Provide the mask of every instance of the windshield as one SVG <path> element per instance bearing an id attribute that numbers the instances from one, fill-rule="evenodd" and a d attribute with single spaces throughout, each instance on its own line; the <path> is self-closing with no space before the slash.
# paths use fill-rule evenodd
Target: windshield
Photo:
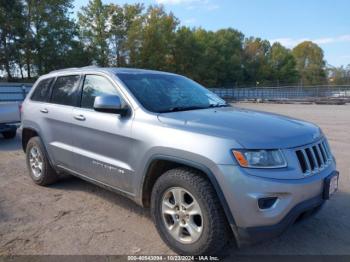
<path id="1" fill-rule="evenodd" d="M 213 107 L 228 106 L 222 99 L 197 83 L 183 76 L 166 74 L 142 73 L 135 74 L 123 73 L 118 73 L 117 76 L 123 81 L 126 86 L 144 107 L 148 110 L 152 112 L 162 113 L 180 111 L 209 108 Z"/>

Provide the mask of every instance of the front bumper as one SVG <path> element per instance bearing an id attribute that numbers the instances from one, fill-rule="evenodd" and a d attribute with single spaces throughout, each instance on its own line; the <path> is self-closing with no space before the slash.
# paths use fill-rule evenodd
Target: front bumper
<path id="1" fill-rule="evenodd" d="M 236 230 L 239 237 L 238 241 L 240 247 L 256 243 L 279 236 L 282 233 L 300 217 L 305 213 L 309 213 L 313 214 L 320 209 L 323 205 L 325 201 L 321 195 L 305 201 L 293 207 L 285 217 L 278 223 L 273 225 L 243 228 L 237 227 Z"/>
<path id="2" fill-rule="evenodd" d="M 336 170 L 335 163 L 331 163 L 328 167 L 319 174 L 300 179 L 290 179 L 292 180 L 280 179 L 264 178 L 248 175 L 242 171 L 240 167 L 232 165 L 219 165 L 215 171 L 218 182 L 222 190 L 234 220 L 234 225 L 231 225 L 234 231 L 239 246 L 249 244 L 279 235 L 302 214 L 307 211 L 315 209 L 323 205 L 324 200 L 322 196 L 324 188 L 324 179 Z M 265 197 L 276 197 L 277 201 L 273 204 L 271 208 L 261 209 L 258 204 L 258 199 Z"/>

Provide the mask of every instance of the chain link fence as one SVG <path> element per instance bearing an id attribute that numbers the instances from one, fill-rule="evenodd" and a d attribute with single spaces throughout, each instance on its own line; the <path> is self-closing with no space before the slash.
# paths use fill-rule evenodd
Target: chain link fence
<path id="1" fill-rule="evenodd" d="M 243 87 L 225 88 L 209 88 L 213 92 L 224 99 L 237 101 L 262 100 L 269 100 L 273 101 L 286 100 L 308 100 L 323 99 L 321 100 L 348 99 L 350 102 L 350 85 L 340 85 L 338 86 L 307 86 L 269 87 L 249 87 L 241 88 Z M 32 86 L 32 83 L 0 83 L 0 102 L 9 101 L 23 101 Z"/>
<path id="2" fill-rule="evenodd" d="M 282 87 L 261 87 L 239 88 L 211 88 L 210 90 L 219 96 L 225 99 L 240 101 L 245 100 L 295 100 L 330 99 L 343 99 L 345 98 L 350 99 L 350 84 L 345 86 L 307 86 L 302 87 L 298 86 Z"/>

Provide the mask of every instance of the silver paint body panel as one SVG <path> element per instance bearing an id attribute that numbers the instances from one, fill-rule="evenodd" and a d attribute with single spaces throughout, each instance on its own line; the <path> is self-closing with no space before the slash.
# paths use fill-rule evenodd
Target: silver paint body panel
<path id="1" fill-rule="evenodd" d="M 205 168 L 217 181 L 237 226 L 242 228 L 275 224 L 283 219 L 290 209 L 302 201 L 321 194 L 324 178 L 336 169 L 334 160 L 328 167 L 317 174 L 306 178 L 302 173 L 295 152 L 295 148 L 309 144 L 324 138 L 322 131 L 314 124 L 280 115 L 230 107 L 226 108 L 217 108 L 158 114 L 146 111 L 117 76 L 119 72 L 135 74 L 142 72 L 156 72 L 132 69 L 98 68 L 83 68 L 58 71 L 41 77 L 38 81 L 44 78 L 70 74 L 96 74 L 104 76 L 114 83 L 115 87 L 120 93 L 123 100 L 129 105 L 131 112 L 128 116 L 123 117 L 114 114 L 97 112 L 93 110 L 31 101 L 29 94 L 23 104 L 22 128 L 30 128 L 36 130 L 43 141 L 53 165 L 61 167 L 91 181 L 106 185 L 123 193 L 142 205 L 142 190 L 147 170 L 151 161 L 158 158 L 166 158 L 181 162 L 189 162 Z M 288 162 L 288 167 L 275 169 L 249 169 L 239 167 L 231 153 L 232 149 L 281 149 Z M 259 196 L 279 196 L 279 202 L 270 210 L 260 211 L 256 204 Z M 78 115 L 84 115 L 84 121 L 79 121 L 74 117 Z M 40 109 L 47 109 L 49 113 L 42 113 Z M 31 91 L 35 90 L 36 83 Z"/>

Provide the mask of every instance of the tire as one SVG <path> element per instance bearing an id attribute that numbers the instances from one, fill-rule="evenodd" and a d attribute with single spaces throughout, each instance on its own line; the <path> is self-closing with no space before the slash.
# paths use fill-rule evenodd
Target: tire
<path id="1" fill-rule="evenodd" d="M 12 130 L 14 131 L 6 131 L 2 133 L 3 137 L 6 139 L 13 139 L 16 135 L 16 130 Z"/>
<path id="2" fill-rule="evenodd" d="M 224 213 L 215 191 L 207 178 L 197 171 L 189 168 L 177 168 L 165 172 L 156 182 L 153 188 L 151 198 L 151 212 L 153 220 L 160 235 L 163 240 L 172 250 L 181 255 L 218 255 L 230 238 L 230 229 Z M 164 214 L 162 211 L 167 209 L 170 205 L 174 204 L 177 211 L 175 198 L 176 190 L 180 190 L 185 203 L 185 206 L 190 207 L 198 204 L 201 212 L 194 212 L 202 215 L 191 216 L 186 220 L 181 220 L 182 215 Z M 201 229 L 199 238 L 196 233 L 193 238 L 192 235 L 187 229 L 190 224 L 195 224 L 195 228 Z M 175 223 L 181 223 L 180 230 L 180 237 L 176 237 L 178 233 L 171 233 L 169 227 L 176 228 Z M 175 222 L 175 220 L 179 221 L 179 217 L 181 222 Z M 164 209 L 164 200 L 166 204 Z M 194 199 L 192 202 L 191 197 Z"/>
<path id="3" fill-rule="evenodd" d="M 58 175 L 49 162 L 47 154 L 45 149 L 39 137 L 32 137 L 28 142 L 26 149 L 26 161 L 30 176 L 34 182 L 39 185 L 44 186 L 49 185 L 55 183 L 58 179 Z M 36 151 L 38 153 L 37 158 L 33 157 Z"/>

